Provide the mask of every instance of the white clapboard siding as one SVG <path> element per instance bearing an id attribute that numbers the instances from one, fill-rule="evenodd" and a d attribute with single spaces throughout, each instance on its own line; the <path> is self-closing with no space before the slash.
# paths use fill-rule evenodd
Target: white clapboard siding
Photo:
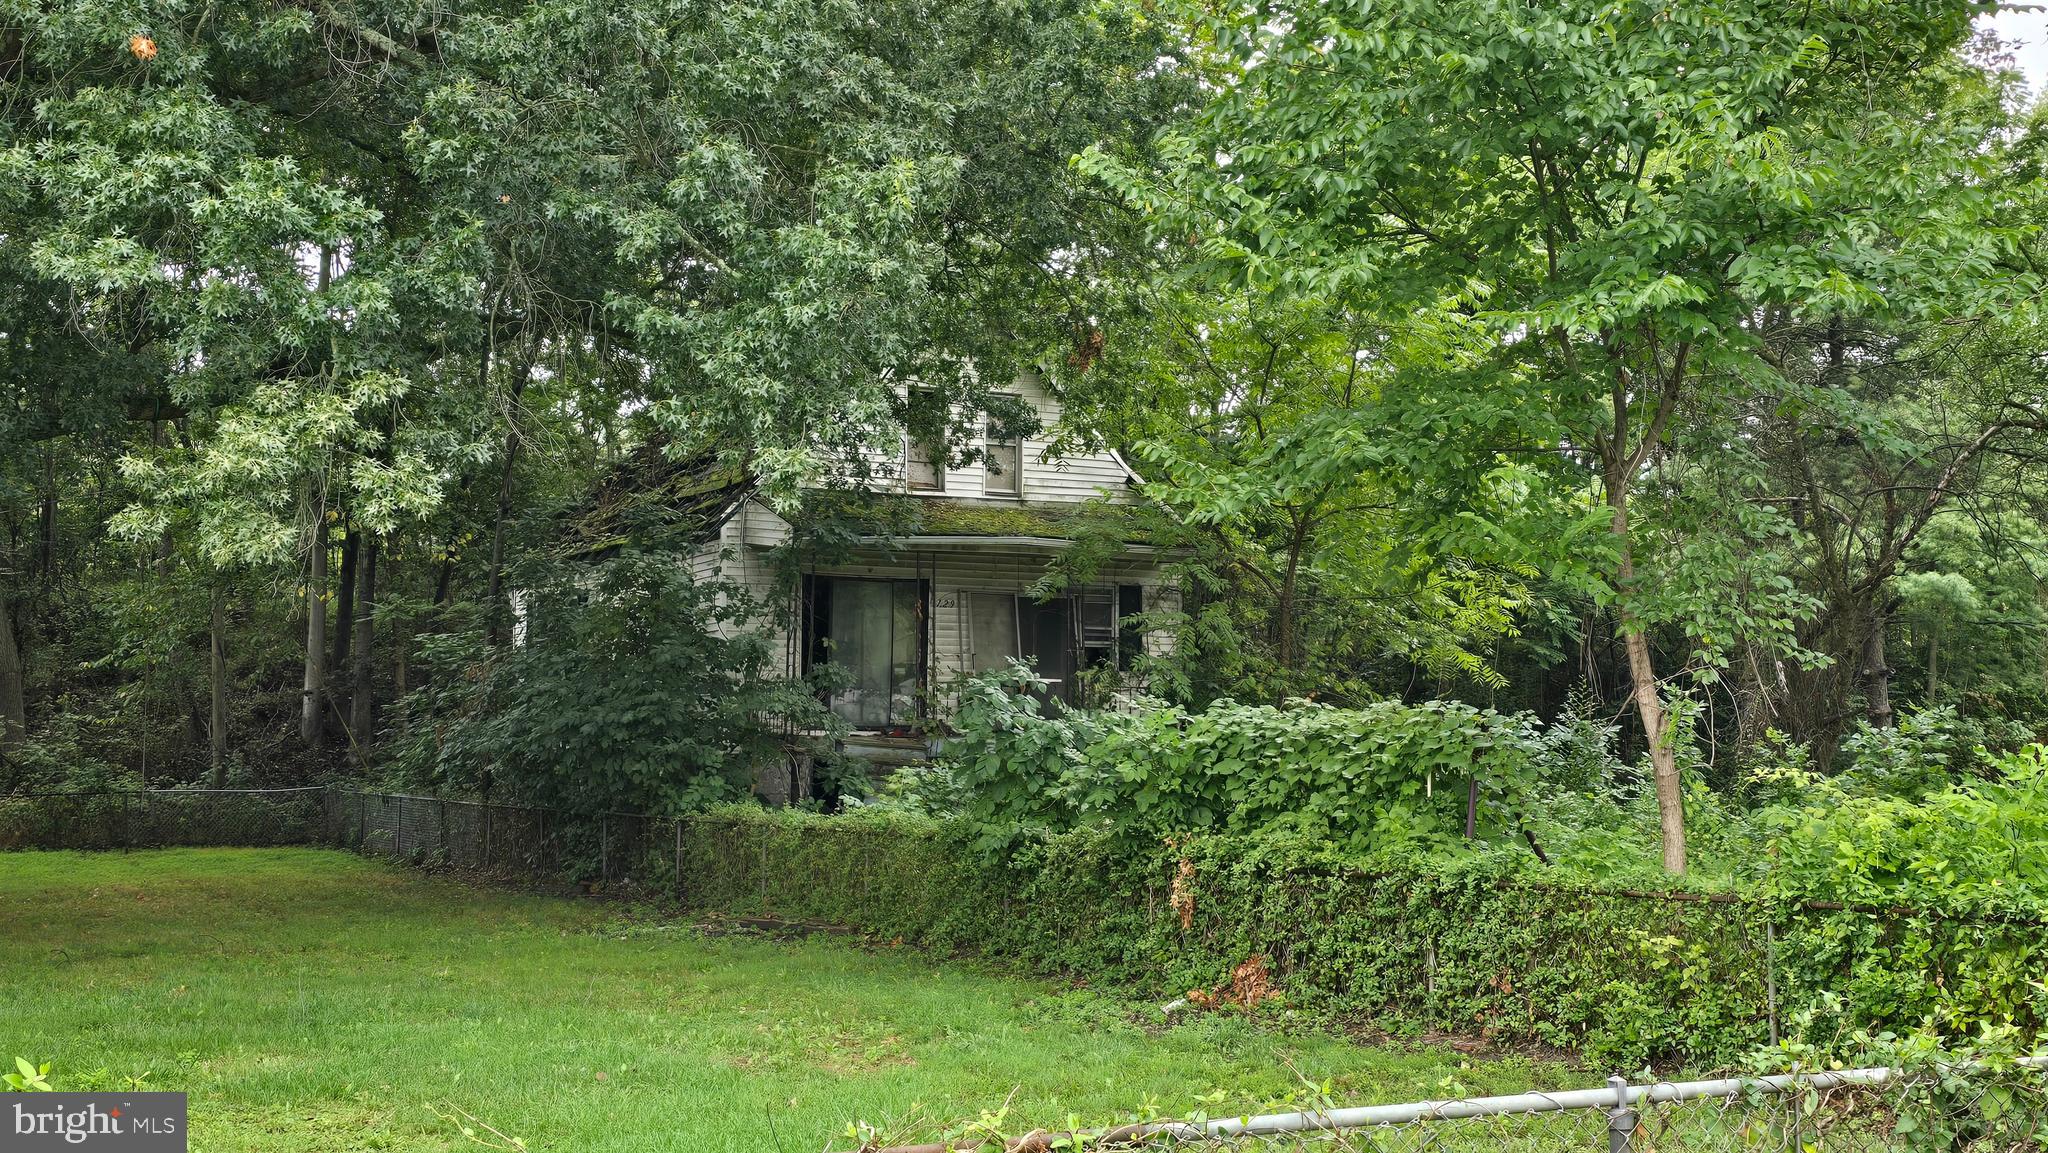
<path id="1" fill-rule="evenodd" d="M 969 671 L 973 641 L 969 634 L 967 592 L 1023 593 L 1044 574 L 1050 555 L 1044 550 L 990 548 L 979 550 L 873 553 L 846 563 L 817 567 L 816 575 L 884 579 L 921 579 L 931 581 L 931 654 L 933 683 L 936 687 Z M 763 599 L 773 594 L 775 580 L 766 549 L 741 542 L 748 528 L 729 526 L 724 538 L 703 547 L 691 560 L 692 573 L 735 580 Z M 1096 586 L 1140 585 L 1146 612 L 1177 605 L 1178 594 L 1149 557 L 1106 563 L 1093 582 Z M 1146 636 L 1146 650 L 1156 656 L 1171 652 L 1171 636 L 1156 631 Z M 792 674 L 801 664 L 795 636 L 784 636 Z"/>
<path id="2" fill-rule="evenodd" d="M 944 491 L 911 495 L 1077 503 L 1103 497 L 1119 501 L 1132 500 L 1132 475 L 1116 455 L 1106 450 L 1052 456 L 1048 433 L 1059 426 L 1063 412 L 1038 376 L 1026 373 L 1005 390 L 1026 400 L 1039 417 L 1040 433 L 1024 439 L 1021 448 L 1022 480 L 1020 493 L 988 493 L 985 461 L 946 468 Z M 905 493 L 906 447 L 899 436 L 894 442 L 865 448 L 860 455 L 870 475 L 869 486 L 878 491 Z"/>
<path id="3" fill-rule="evenodd" d="M 970 668 L 972 648 L 966 592 L 1022 593 L 1043 576 L 1054 549 L 991 541 L 986 545 L 914 551 L 910 541 L 894 553 L 877 550 L 852 563 L 817 568 L 818 575 L 896 579 L 924 579 L 932 581 L 930 628 L 931 685 L 941 692 Z M 985 487 L 985 463 L 947 468 L 943 492 L 915 495 L 984 501 L 1077 504 L 1096 499 L 1135 500 L 1134 478 L 1122 461 L 1109 451 L 1052 456 L 1044 433 L 1023 440 L 1020 493 L 989 494 Z M 717 538 L 694 553 L 689 563 L 695 579 L 730 578 L 763 599 L 773 595 L 776 583 L 769 551 L 789 541 L 791 526 L 760 500 L 746 500 L 723 525 Z M 1178 604 L 1178 594 L 1149 555 L 1110 563 L 1097 575 L 1096 585 L 1141 585 L 1147 612 Z M 863 454 L 877 491 L 904 493 L 904 446 L 898 441 Z M 1026 374 L 1010 389 L 1036 408 L 1043 431 L 1059 426 L 1061 410 L 1037 377 Z M 802 669 L 801 639 L 793 626 L 782 629 L 780 639 L 790 676 Z M 1170 635 L 1154 632 L 1146 637 L 1147 650 L 1158 656 L 1170 651 Z"/>
<path id="4" fill-rule="evenodd" d="M 1050 442 L 1043 432 L 1056 428 L 1063 417 L 1059 406 L 1034 380 L 1020 381 L 1020 393 L 1033 403 L 1040 416 L 1042 434 L 1025 439 L 1023 449 L 1022 499 L 1027 501 L 1080 502 L 1105 496 L 1118 502 L 1133 499 L 1130 473 L 1115 455 L 1105 450 L 1055 457 L 1050 454 Z"/>

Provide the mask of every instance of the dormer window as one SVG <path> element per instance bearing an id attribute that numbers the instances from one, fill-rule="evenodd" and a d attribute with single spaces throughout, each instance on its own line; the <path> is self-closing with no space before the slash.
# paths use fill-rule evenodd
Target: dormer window
<path id="1" fill-rule="evenodd" d="M 991 424 L 987 430 L 984 451 L 984 491 L 986 495 L 1009 496 L 1021 495 L 1022 446 L 1018 439 L 998 439 L 998 430 Z"/>

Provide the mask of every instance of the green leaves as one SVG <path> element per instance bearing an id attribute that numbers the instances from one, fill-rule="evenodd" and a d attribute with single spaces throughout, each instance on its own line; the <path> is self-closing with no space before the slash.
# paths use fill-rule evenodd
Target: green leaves
<path id="1" fill-rule="evenodd" d="M 446 635 L 429 644 L 430 687 L 408 702 L 410 739 L 394 750 L 394 768 L 422 787 L 470 791 L 491 785 L 532 801 L 585 816 L 603 812 L 676 813 L 749 796 L 755 764 L 783 763 L 786 732 L 834 731 L 834 724 L 806 682 L 780 677 L 781 649 L 760 626 L 766 610 L 743 589 L 720 580 L 695 581 L 673 553 L 628 553 L 593 564 L 530 573 L 522 597 L 527 622 L 524 643 L 489 648 L 474 633 Z"/>
<path id="2" fill-rule="evenodd" d="M 53 1087 L 47 1078 L 51 1068 L 50 1063 L 34 1064 L 17 1055 L 14 1059 L 15 1071 L 0 1074 L 0 1083 L 12 1092 L 42 1092 L 53 1091 Z"/>
<path id="3" fill-rule="evenodd" d="M 1287 709 L 1220 702 L 1196 714 L 1161 706 L 1136 715 L 1070 713 L 1048 718 L 1033 698 L 1004 691 L 1003 677 L 971 682 L 945 755 L 969 791 L 968 812 L 992 844 L 1006 843 L 1018 829 L 1109 826 L 1142 843 L 1187 832 L 1287 829 L 1357 853 L 1392 853 L 1421 844 L 1449 845 L 1462 835 L 1469 788 L 1477 798 L 1477 832 L 1485 839 L 1510 831 L 1519 817 L 1525 792 L 1536 783 L 1539 743 L 1532 717 L 1500 715 L 1454 702 L 1378 703 L 1354 711 L 1296 701 Z"/>
<path id="4" fill-rule="evenodd" d="M 898 429 L 893 383 L 913 378 L 976 411 L 989 392 L 1063 342 L 1097 288 L 1084 273 L 1117 223 L 1079 189 L 1066 157 L 1103 139 L 1125 154 L 1150 133 L 1176 80 L 1156 65 L 1172 46 L 1122 7 L 1064 3 L 1030 9 L 965 8 L 905 0 L 891 7 L 773 0 L 717 9 L 654 0 L 599 8 L 535 4 L 479 17 L 449 42 L 448 67 L 432 76 L 406 144 L 446 235 L 483 248 L 487 279 L 511 288 L 511 310 L 553 312 L 557 296 L 588 303 L 595 313 L 581 322 L 634 349 L 633 401 L 682 446 L 745 457 L 778 503 Z"/>

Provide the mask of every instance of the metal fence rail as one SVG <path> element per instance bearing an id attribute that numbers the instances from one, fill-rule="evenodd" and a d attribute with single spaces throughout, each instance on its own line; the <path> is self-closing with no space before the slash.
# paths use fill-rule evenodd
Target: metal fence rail
<path id="1" fill-rule="evenodd" d="M 1584 1153 L 1767 1153 L 1863 1153 L 1912 1147 L 1973 1153 L 2038 1153 L 2048 1137 L 2048 1057 L 2033 1057 L 2003 1070 L 1938 1068 L 1909 1071 L 1880 1067 L 1727 1079 L 1636 1084 L 1617 1076 L 1600 1088 L 1344 1108 L 1329 1105 L 1253 1116 L 1136 1122 L 1091 1131 L 1000 1133 L 1000 1118 L 967 1123 L 939 1141 L 890 1145 L 893 1136 L 869 1130 L 857 1153 L 946 1153 L 998 1149 L 1022 1153 L 1056 1149 L 1165 1148 L 1216 1153 L 1302 1151 Z"/>

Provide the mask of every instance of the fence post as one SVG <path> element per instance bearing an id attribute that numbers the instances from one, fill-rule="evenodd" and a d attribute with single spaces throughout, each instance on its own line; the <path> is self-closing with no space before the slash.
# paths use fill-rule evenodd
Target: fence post
<path id="1" fill-rule="evenodd" d="M 601 882 L 609 882 L 608 827 L 608 814 L 600 814 L 600 876 Z"/>
<path id="2" fill-rule="evenodd" d="M 1629 1084 L 1626 1078 L 1617 1074 L 1608 1079 L 1609 1086 L 1613 1088 L 1617 1102 L 1608 1115 L 1608 1153 L 1627 1153 L 1632 1135 L 1637 1123 L 1637 1117 L 1629 1102 Z"/>
<path id="3" fill-rule="evenodd" d="M 438 803 L 439 837 L 439 850 L 443 865 L 452 865 L 452 855 L 449 848 L 447 809 L 448 803 L 446 798 L 439 798 Z"/>
<path id="4" fill-rule="evenodd" d="M 682 863 L 681 858 L 683 836 L 682 838 L 683 821 L 679 816 L 675 821 L 675 890 L 677 901 L 681 902 L 682 892 Z"/>
<path id="5" fill-rule="evenodd" d="M 487 871 L 490 867 L 492 842 L 492 805 L 486 800 L 481 806 L 483 815 L 483 853 L 482 868 Z"/>
<path id="6" fill-rule="evenodd" d="M 1780 1044 L 1777 997 L 1775 978 L 1775 942 L 1774 923 L 1767 907 L 1765 924 L 1767 1005 L 1770 1044 L 1775 1048 Z"/>

